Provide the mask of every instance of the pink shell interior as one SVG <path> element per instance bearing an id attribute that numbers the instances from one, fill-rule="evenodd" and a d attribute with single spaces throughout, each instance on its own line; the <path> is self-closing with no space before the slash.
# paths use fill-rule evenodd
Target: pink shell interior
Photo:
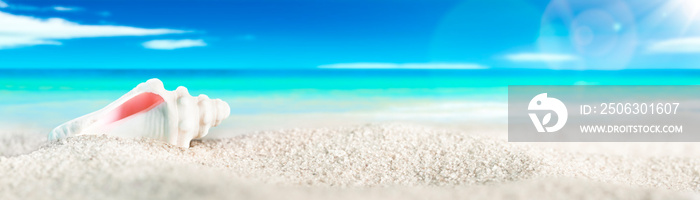
<path id="1" fill-rule="evenodd" d="M 106 122 L 110 123 L 118 121 L 138 113 L 146 112 L 154 108 L 164 102 L 164 99 L 159 95 L 149 92 L 145 92 L 140 94 L 139 94 L 128 100 L 107 114 L 109 120 Z"/>

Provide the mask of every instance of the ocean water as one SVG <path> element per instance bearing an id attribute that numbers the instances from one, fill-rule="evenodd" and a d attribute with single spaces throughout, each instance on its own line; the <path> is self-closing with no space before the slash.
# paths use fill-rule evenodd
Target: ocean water
<path id="1" fill-rule="evenodd" d="M 274 118 L 266 116 L 296 116 L 304 114 L 335 114 L 350 113 L 363 118 L 386 120 L 407 119 L 442 121 L 464 121 L 489 119 L 500 121 L 507 119 L 507 85 L 700 85 L 700 70 L 631 70 L 609 71 L 567 71 L 511 69 L 457 70 L 395 70 L 373 69 L 310 69 L 306 70 L 0 70 L 0 124 L 22 127 L 30 126 L 48 128 L 103 107 L 140 83 L 152 78 L 159 78 L 164 82 L 166 89 L 172 90 L 181 85 L 187 87 L 192 95 L 205 94 L 211 97 L 223 99 L 231 104 L 233 120 L 232 126 L 245 126 L 253 122 L 246 119 L 280 124 L 291 121 L 293 117 Z"/>

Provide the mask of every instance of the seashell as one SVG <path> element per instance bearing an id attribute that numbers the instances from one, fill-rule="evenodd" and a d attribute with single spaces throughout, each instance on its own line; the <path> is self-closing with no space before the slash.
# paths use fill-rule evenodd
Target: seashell
<path id="1" fill-rule="evenodd" d="M 219 99 L 211 99 L 203 94 L 196 97 L 191 96 L 186 88 L 181 86 L 174 91 L 167 91 L 160 80 L 155 78 L 140 84 L 120 98 L 101 109 L 67 122 L 55 128 L 49 135 L 50 140 L 79 135 L 97 135 L 102 134 L 125 137 L 147 137 L 157 139 L 181 147 L 188 148 L 191 140 L 201 138 L 207 135 L 210 128 L 218 125 L 230 115 L 230 108 L 227 103 Z"/>

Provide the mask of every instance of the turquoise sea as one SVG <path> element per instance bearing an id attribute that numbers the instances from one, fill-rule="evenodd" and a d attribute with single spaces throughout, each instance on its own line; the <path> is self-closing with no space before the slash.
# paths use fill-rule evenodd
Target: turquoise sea
<path id="1" fill-rule="evenodd" d="M 460 119 L 464 120 L 483 119 L 505 120 L 504 112 L 507 108 L 507 85 L 700 85 L 700 70 L 630 70 L 608 71 L 584 71 L 516 69 L 452 70 L 395 70 L 373 69 L 320 69 L 298 70 L 19 70 L 0 70 L 0 123 L 6 126 L 50 128 L 68 120 L 98 109 L 119 97 L 140 83 L 152 78 L 160 78 L 165 84 L 166 89 L 172 90 L 181 85 L 187 87 L 192 95 L 205 94 L 211 97 L 224 99 L 231 105 L 233 118 L 238 122 L 230 122 L 234 126 L 246 126 L 246 119 L 257 117 L 257 121 L 270 119 L 270 123 L 283 123 L 284 117 L 277 119 L 263 117 L 267 115 L 284 116 L 297 116 L 301 114 L 370 113 L 373 118 L 390 120 L 416 118 L 439 121 Z"/>

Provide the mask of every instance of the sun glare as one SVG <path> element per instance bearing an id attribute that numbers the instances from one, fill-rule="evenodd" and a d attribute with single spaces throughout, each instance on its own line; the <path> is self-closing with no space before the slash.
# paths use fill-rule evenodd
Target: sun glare
<path id="1" fill-rule="evenodd" d="M 681 16 L 682 26 L 682 33 L 684 34 L 691 30 L 694 26 L 700 20 L 698 15 L 700 11 L 700 0 L 680 0 L 676 1 L 672 1 L 668 3 L 673 6 L 670 6 L 670 10 L 666 11 L 673 13 L 678 12 L 680 18 Z M 700 29 L 696 28 L 692 30 L 700 31 Z"/>

